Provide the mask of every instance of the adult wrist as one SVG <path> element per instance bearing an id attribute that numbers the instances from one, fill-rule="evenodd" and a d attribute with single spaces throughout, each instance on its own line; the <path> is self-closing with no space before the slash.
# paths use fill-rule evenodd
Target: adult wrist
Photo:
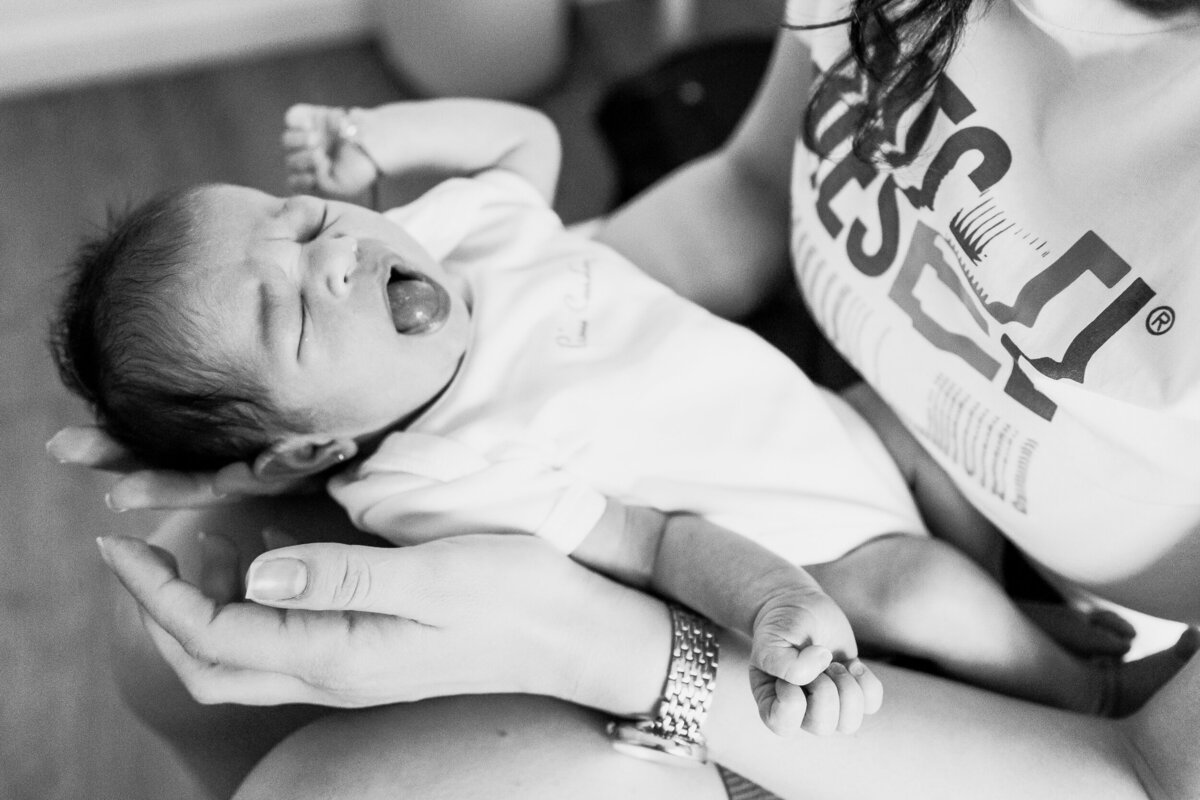
<path id="1" fill-rule="evenodd" d="M 598 588 L 586 598 L 586 609 L 571 627 L 569 643 L 558 651 L 564 655 L 557 669 L 562 681 L 557 696 L 576 704 L 598 709 L 619 717 L 643 717 L 652 715 L 660 698 L 664 677 L 669 666 L 672 625 L 670 609 L 661 600 L 589 572 Z"/>
<path id="2" fill-rule="evenodd" d="M 660 697 L 653 714 L 637 719 L 616 719 L 609 724 L 608 731 L 614 747 L 624 754 L 660 762 L 697 765 L 708 762 L 707 740 L 701 730 L 707 718 L 716 682 L 719 651 L 716 628 L 710 621 L 680 606 L 672 605 L 670 610 L 672 622 L 671 657 Z"/>

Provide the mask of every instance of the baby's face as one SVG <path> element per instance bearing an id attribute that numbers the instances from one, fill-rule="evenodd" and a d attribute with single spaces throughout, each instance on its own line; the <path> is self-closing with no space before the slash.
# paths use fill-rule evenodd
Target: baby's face
<path id="1" fill-rule="evenodd" d="M 424 406 L 452 380 L 467 346 L 470 320 L 461 282 L 449 274 L 405 231 L 376 212 L 356 205 L 303 196 L 280 199 L 246 187 L 221 186 L 202 189 L 198 201 L 199 240 L 194 267 L 182 278 L 182 312 L 199 326 L 205 347 L 260 376 L 279 410 L 305 412 L 313 422 L 313 432 L 353 438 L 386 429 Z"/>

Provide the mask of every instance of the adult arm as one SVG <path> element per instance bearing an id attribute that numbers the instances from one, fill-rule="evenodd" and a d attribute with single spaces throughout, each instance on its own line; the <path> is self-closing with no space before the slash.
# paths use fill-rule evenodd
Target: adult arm
<path id="1" fill-rule="evenodd" d="M 767 76 L 743 121 L 722 148 L 685 166 L 612 213 L 595 237 L 615 248 L 640 267 L 676 291 L 723 316 L 738 317 L 750 312 L 771 294 L 788 273 L 789 196 L 793 151 L 813 70 L 805 47 L 786 30 L 778 38 Z"/>
<path id="2" fill-rule="evenodd" d="M 140 543 L 126 539 L 109 546 L 108 561 L 157 625 L 159 647 L 196 693 L 209 701 L 310 702 L 355 706 L 445 695 L 500 692 L 543 694 L 621 715 L 648 711 L 662 684 L 668 636 L 666 614 L 660 603 L 585 570 L 531 537 L 473 535 L 393 550 L 322 544 L 273 551 L 262 558 L 292 558 L 306 564 L 308 578 L 296 599 L 270 603 L 287 611 L 237 603 L 217 609 Z M 731 634 L 724 637 L 715 703 L 705 729 L 714 758 L 786 797 L 858 798 L 886 793 L 890 797 L 1059 798 L 1069 796 L 1176 800 L 1200 794 L 1194 731 L 1200 719 L 1192 699 L 1200 690 L 1200 666 L 1191 663 L 1148 708 L 1126 723 L 1076 716 L 902 670 L 878 667 L 889 694 L 883 709 L 853 737 L 781 739 L 762 727 L 749 691 L 745 639 Z"/>

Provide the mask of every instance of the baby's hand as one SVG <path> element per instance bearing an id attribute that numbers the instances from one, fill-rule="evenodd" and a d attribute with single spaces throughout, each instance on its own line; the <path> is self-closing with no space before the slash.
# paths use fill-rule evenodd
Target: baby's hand
<path id="1" fill-rule="evenodd" d="M 852 733 L 861 726 L 864 715 L 876 712 L 882 703 L 882 686 L 877 677 L 856 657 L 857 649 L 848 621 L 833 601 L 820 591 L 798 590 L 773 597 L 760 611 L 754 625 L 750 675 L 752 688 L 762 720 L 775 733 L 788 737 L 802 730 L 815 734 Z"/>
<path id="2" fill-rule="evenodd" d="M 283 135 L 289 188 L 295 192 L 314 192 L 338 198 L 347 198 L 359 195 L 371 186 L 379 176 L 376 164 L 361 147 L 361 128 L 369 124 L 371 111 L 356 111 L 352 117 L 346 109 L 305 104 L 297 104 L 288 109 L 285 116 L 285 131 Z"/>

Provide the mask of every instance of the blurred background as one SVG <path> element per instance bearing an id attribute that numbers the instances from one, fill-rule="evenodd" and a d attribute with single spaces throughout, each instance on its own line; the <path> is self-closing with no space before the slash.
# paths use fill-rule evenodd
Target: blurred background
<path id="1" fill-rule="evenodd" d="M 436 93 L 516 98 L 544 109 L 562 128 L 565 158 L 557 208 L 568 223 L 593 218 L 646 181 L 665 163 L 711 146 L 737 112 L 781 16 L 781 0 L 140 0 L 0 0 L 0 406 L 0 800 L 75 798 L 201 798 L 205 796 L 162 744 L 125 711 L 112 686 L 108 650 L 113 582 L 99 560 L 93 539 L 104 534 L 146 535 L 161 518 L 149 513 L 113 514 L 103 504 L 108 478 L 50 462 L 43 445 L 62 425 L 87 422 L 87 410 L 58 385 L 45 342 L 48 318 L 61 287 L 61 273 L 81 237 L 103 221 L 109 207 L 124 207 L 166 187 L 227 180 L 282 194 L 285 184 L 278 141 L 284 109 L 297 101 L 361 107 Z M 656 72 L 663 59 L 696 52 L 708 54 Z M 714 71 L 734 81 L 734 99 L 724 99 Z M 739 41 L 707 52 L 706 44 Z M 665 107 L 666 118 L 655 120 L 651 111 Z"/>

